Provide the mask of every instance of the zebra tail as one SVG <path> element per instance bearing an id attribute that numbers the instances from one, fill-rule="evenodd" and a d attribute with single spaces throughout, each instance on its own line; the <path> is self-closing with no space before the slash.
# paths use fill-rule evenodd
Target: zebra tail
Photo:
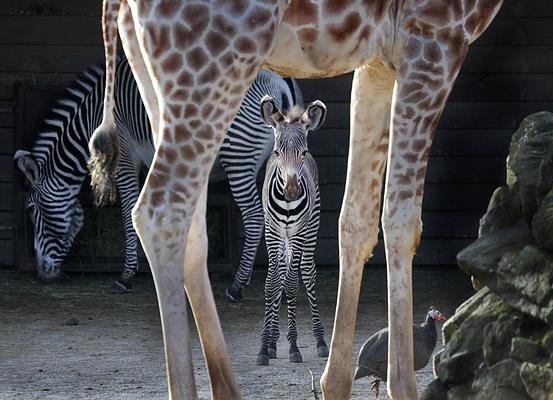
<path id="1" fill-rule="evenodd" d="M 102 124 L 94 132 L 89 142 L 90 157 L 89 168 L 91 175 L 91 184 L 95 198 L 95 205 L 100 206 L 115 201 L 117 196 L 115 180 L 120 151 L 120 144 L 115 125 L 114 112 L 114 95 L 117 54 L 117 44 L 118 28 L 117 21 L 121 0 L 103 0 L 102 23 L 106 62 L 106 74 Z"/>

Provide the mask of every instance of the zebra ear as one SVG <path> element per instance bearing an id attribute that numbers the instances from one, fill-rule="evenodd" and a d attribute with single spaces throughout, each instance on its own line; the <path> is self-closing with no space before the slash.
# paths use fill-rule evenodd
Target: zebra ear
<path id="1" fill-rule="evenodd" d="M 327 109 L 324 103 L 318 100 L 315 100 L 307 106 L 306 110 L 304 113 L 303 118 L 306 123 L 306 129 L 309 131 L 317 130 L 321 127 L 325 120 Z"/>
<path id="2" fill-rule="evenodd" d="M 267 95 L 262 98 L 260 105 L 261 112 L 261 116 L 263 120 L 267 125 L 272 127 L 276 129 L 277 125 L 283 121 L 284 117 L 280 109 L 276 104 L 273 98 Z"/>
<path id="3" fill-rule="evenodd" d="M 18 150 L 14 156 L 14 160 L 17 166 L 24 175 L 25 175 L 29 182 L 35 183 L 38 177 L 38 167 L 30 152 L 23 150 Z"/>

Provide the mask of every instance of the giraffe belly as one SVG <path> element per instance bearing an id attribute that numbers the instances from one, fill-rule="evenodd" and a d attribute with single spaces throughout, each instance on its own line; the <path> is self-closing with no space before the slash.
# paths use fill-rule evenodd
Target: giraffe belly
<path id="1" fill-rule="evenodd" d="M 277 32 L 274 51 L 265 65 L 272 70 L 284 76 L 292 76 L 298 78 L 319 78 L 336 76 L 347 73 L 370 62 L 377 54 L 371 51 L 369 39 L 359 40 L 354 37 L 344 41 L 338 46 L 325 34 L 320 35 L 316 40 L 312 42 L 300 37 L 285 23 L 279 27 Z"/>

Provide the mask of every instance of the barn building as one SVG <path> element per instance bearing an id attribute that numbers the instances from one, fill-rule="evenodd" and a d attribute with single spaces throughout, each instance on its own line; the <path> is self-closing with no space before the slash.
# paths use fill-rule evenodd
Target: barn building
<path id="1" fill-rule="evenodd" d="M 494 188 L 504 182 L 504 164 L 511 135 L 526 115 L 543 110 L 553 110 L 553 3 L 548 0 L 519 1 L 507 0 L 495 22 L 471 48 L 442 118 L 432 150 L 426 184 L 423 211 L 423 241 L 414 260 L 415 265 L 453 266 L 458 251 L 475 239 L 480 217 Z M 29 147 L 48 112 L 75 77 L 92 64 L 103 64 L 103 54 L 100 21 L 101 3 L 82 0 L 44 0 L 22 1 L 9 0 L 0 3 L 0 202 L 0 266 L 33 269 L 32 235 L 23 202 L 24 179 L 14 165 L 13 154 L 17 149 Z M 333 79 L 300 81 L 305 100 L 321 99 L 328 105 L 328 117 L 323 129 L 310 135 L 310 146 L 319 166 L 321 187 L 322 215 L 316 259 L 318 266 L 338 266 L 337 228 L 346 170 L 348 142 L 350 74 Z M 90 189 L 86 186 L 80 196 L 86 209 L 86 223 L 67 261 L 67 269 L 92 270 L 120 270 L 122 259 L 122 233 L 117 206 L 96 211 L 91 205 Z M 211 233 L 210 265 L 229 271 L 239 258 L 242 237 L 235 234 L 241 222 L 226 183 L 212 185 L 210 192 L 210 226 L 218 227 Z M 380 242 L 371 263 L 384 264 L 383 246 Z M 262 245 L 255 264 L 266 266 L 266 253 Z"/>

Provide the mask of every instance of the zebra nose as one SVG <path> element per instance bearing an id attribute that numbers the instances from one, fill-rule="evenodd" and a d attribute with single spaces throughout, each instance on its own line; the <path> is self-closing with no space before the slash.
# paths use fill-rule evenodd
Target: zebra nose
<path id="1" fill-rule="evenodd" d="M 286 199 L 291 201 L 296 200 L 299 196 L 301 192 L 301 190 L 299 186 L 298 178 L 296 174 L 292 175 L 287 175 L 287 180 L 285 188 L 285 195 Z"/>

